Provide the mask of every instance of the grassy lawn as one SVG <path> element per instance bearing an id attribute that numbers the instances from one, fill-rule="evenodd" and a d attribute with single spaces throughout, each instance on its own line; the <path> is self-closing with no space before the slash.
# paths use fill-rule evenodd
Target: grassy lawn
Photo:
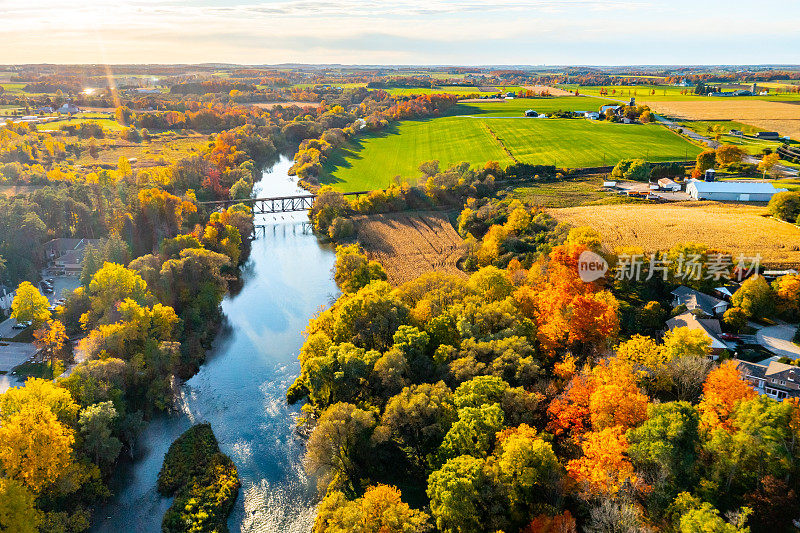
<path id="1" fill-rule="evenodd" d="M 115 119 L 108 118 L 104 115 L 92 116 L 93 115 L 81 116 L 80 115 L 75 117 L 43 123 L 37 124 L 37 130 L 59 130 L 62 126 L 66 126 L 70 125 L 75 126 L 82 123 L 91 122 L 98 124 L 107 132 L 117 132 L 122 130 L 123 126 L 119 124 Z"/>
<path id="2" fill-rule="evenodd" d="M 515 188 L 512 196 L 524 202 L 550 208 L 573 207 L 606 200 L 616 199 L 617 195 L 600 189 L 601 184 L 598 178 L 580 178 L 582 179 L 568 180 L 559 182 L 538 184 Z"/>
<path id="3" fill-rule="evenodd" d="M 526 110 L 532 109 L 538 112 L 547 114 L 556 111 L 596 111 L 606 103 L 599 99 L 587 97 L 565 97 L 533 98 L 517 98 L 509 100 L 461 103 L 454 107 L 449 114 L 454 115 L 474 115 L 484 117 L 523 117 Z"/>
<path id="4" fill-rule="evenodd" d="M 23 88 L 27 85 L 27 83 L 11 82 L 0 83 L 0 87 L 2 87 L 6 93 L 11 93 L 15 93 L 13 94 L 21 93 Z"/>
<path id="5" fill-rule="evenodd" d="M 155 138 L 149 142 L 133 143 L 112 138 L 99 140 L 100 151 L 97 159 L 92 158 L 86 151 L 76 162 L 81 165 L 88 166 L 101 164 L 106 165 L 116 165 L 121 157 L 138 159 L 134 166 L 140 168 L 158 166 L 165 166 L 182 158 L 199 152 L 205 147 L 208 141 L 206 136 L 197 134 L 186 137 L 165 136 Z"/>
<path id="6" fill-rule="evenodd" d="M 492 114 L 471 116 L 456 116 L 401 122 L 393 125 L 389 130 L 359 137 L 343 149 L 333 153 L 327 163 L 321 181 L 345 191 L 364 190 L 387 187 L 397 175 L 414 184 L 419 174 L 417 166 L 424 161 L 438 159 L 442 168 L 454 163 L 466 161 L 474 165 L 482 165 L 489 160 L 498 161 L 503 167 L 516 161 L 535 164 L 554 164 L 559 167 L 571 168 L 617 164 L 618 159 L 640 157 L 655 161 L 693 159 L 701 150 L 659 125 L 626 125 L 575 119 L 492 118 Z"/>

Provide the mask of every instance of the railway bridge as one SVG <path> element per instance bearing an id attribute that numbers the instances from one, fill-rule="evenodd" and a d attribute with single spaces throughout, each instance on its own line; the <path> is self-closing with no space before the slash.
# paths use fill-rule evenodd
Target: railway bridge
<path id="1" fill-rule="evenodd" d="M 218 208 L 226 208 L 230 206 L 242 203 L 251 206 L 255 215 L 283 213 L 306 211 L 312 208 L 317 196 L 314 194 L 300 194 L 295 195 L 255 198 L 240 200 L 219 200 L 202 202 L 198 202 L 198 205 L 206 205 L 213 209 Z M 357 198 L 370 192 L 370 191 L 345 192 L 343 196 L 354 196 Z"/>

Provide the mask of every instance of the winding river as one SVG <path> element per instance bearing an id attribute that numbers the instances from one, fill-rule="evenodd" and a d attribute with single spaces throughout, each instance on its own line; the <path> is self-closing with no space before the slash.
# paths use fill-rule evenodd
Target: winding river
<path id="1" fill-rule="evenodd" d="M 243 270 L 243 287 L 236 295 L 227 295 L 222 304 L 226 322 L 205 365 L 182 387 L 179 414 L 159 417 L 149 422 L 138 442 L 134 460 L 119 467 L 112 481 L 113 499 L 95 514 L 93 533 L 131 532 L 152 533 L 160 531 L 161 520 L 172 499 L 160 497 L 155 489 L 157 475 L 169 445 L 194 422 L 210 422 L 224 452 L 236 462 L 243 486 L 228 524 L 231 532 L 305 532 L 310 530 L 315 514 L 313 484 L 305 476 L 301 462 L 303 443 L 293 433 L 293 416 L 299 409 L 287 405 L 284 393 L 299 372 L 298 354 L 307 322 L 321 306 L 330 304 L 338 293 L 331 273 L 334 257 L 333 250 L 320 244 L 307 228 L 306 212 L 256 217 L 256 224 L 265 226 L 253 242 L 251 255 Z M 281 196 L 301 192 L 287 173 L 292 161 L 282 157 L 256 185 L 256 196 Z"/>

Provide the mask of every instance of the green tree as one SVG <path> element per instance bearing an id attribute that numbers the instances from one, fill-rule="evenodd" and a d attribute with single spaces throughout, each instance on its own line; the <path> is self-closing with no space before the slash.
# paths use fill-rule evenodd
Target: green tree
<path id="1" fill-rule="evenodd" d="M 429 475 L 427 493 L 430 500 L 431 511 L 439 530 L 446 533 L 469 533 L 486 531 L 486 517 L 492 491 L 491 480 L 484 470 L 485 461 L 468 455 L 464 455 L 447 461 L 442 468 Z"/>
<path id="2" fill-rule="evenodd" d="M 242 178 L 241 178 L 233 184 L 230 189 L 230 195 L 231 199 L 237 200 L 241 200 L 250 198 L 253 188 L 251 183 Z"/>
<path id="3" fill-rule="evenodd" d="M 424 464 L 429 453 L 441 444 L 451 425 L 456 419 L 456 410 L 454 405 L 452 391 L 441 381 L 435 384 L 422 383 L 403 388 L 401 393 L 391 398 L 387 404 L 382 417 L 382 425 L 386 426 L 405 452 L 419 464 Z"/>
<path id="4" fill-rule="evenodd" d="M 105 263 L 101 269 L 97 271 L 88 286 L 87 294 L 90 300 L 90 310 L 81 316 L 81 322 L 85 330 L 97 323 L 111 323 L 116 316 L 117 305 L 125 299 L 131 299 L 142 305 L 152 302 L 153 298 L 149 291 L 146 283 L 137 272 L 115 263 Z"/>
<path id="5" fill-rule="evenodd" d="M 742 332 L 747 325 L 748 314 L 740 307 L 731 307 L 730 309 L 726 310 L 723 316 L 723 323 L 732 331 L 736 333 Z"/>
<path id="6" fill-rule="evenodd" d="M 741 308 L 749 318 L 755 318 L 755 319 L 771 317 L 775 311 L 775 306 L 776 296 L 770 285 L 763 276 L 757 275 L 749 278 L 743 282 L 739 289 L 735 292 L 731 298 L 731 302 L 733 306 Z"/>
<path id="7" fill-rule="evenodd" d="M 667 361 L 677 358 L 690 356 L 699 357 L 705 357 L 710 353 L 711 345 L 711 341 L 703 331 L 693 330 L 687 327 L 676 328 L 664 335 L 663 348 L 665 352 Z"/>
<path id="8" fill-rule="evenodd" d="M 645 481 L 653 487 L 653 491 L 648 495 L 652 510 L 657 514 L 663 512 L 679 491 L 693 488 L 696 478 L 695 466 L 700 441 L 699 426 L 699 414 L 696 408 L 686 402 L 672 402 L 648 405 L 648 420 L 637 428 L 628 430 L 627 436 L 629 444 L 628 453 L 637 471 L 643 475 Z"/>
<path id="9" fill-rule="evenodd" d="M 118 414 L 111 401 L 105 401 L 87 407 L 81 411 L 79 418 L 80 434 L 83 440 L 82 445 L 87 454 L 101 467 L 107 468 L 114 463 L 122 447 L 122 443 L 113 433 Z"/>
<path id="10" fill-rule="evenodd" d="M 16 294 L 12 303 L 12 310 L 11 317 L 15 319 L 19 322 L 24 322 L 31 321 L 35 329 L 48 321 L 51 317 L 50 311 L 48 311 L 49 303 L 47 297 L 43 296 L 35 286 L 26 281 L 21 283 L 17 289 Z"/>
<path id="11" fill-rule="evenodd" d="M 458 419 L 451 427 L 445 436 L 440 449 L 440 455 L 444 460 L 462 455 L 471 455 L 475 457 L 486 457 L 493 446 L 497 432 L 503 428 L 504 414 L 499 404 L 491 404 L 478 407 L 465 407 L 458 410 Z"/>
<path id="12" fill-rule="evenodd" d="M 796 191 L 783 191 L 773 195 L 768 205 L 768 209 L 771 215 L 781 220 L 794 223 L 800 214 L 800 192 Z"/>
<path id="13" fill-rule="evenodd" d="M 0 533 L 37 533 L 39 530 L 38 526 L 41 521 L 41 514 L 35 507 L 35 497 L 23 486 L 14 480 L 6 478 L 0 478 Z"/>
<path id="14" fill-rule="evenodd" d="M 311 474 L 320 476 L 320 486 L 323 491 L 328 487 L 352 491 L 357 490 L 366 455 L 369 450 L 369 440 L 376 423 L 375 417 L 371 412 L 360 409 L 353 405 L 341 402 L 328 407 L 322 414 L 307 443 L 305 459 L 306 468 Z"/>

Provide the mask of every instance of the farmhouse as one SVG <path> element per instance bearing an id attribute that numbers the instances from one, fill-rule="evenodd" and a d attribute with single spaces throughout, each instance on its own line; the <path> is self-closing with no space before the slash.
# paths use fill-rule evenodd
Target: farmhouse
<path id="1" fill-rule="evenodd" d="M 608 110 L 610 109 L 614 114 L 618 114 L 622 111 L 619 111 L 624 107 L 620 105 L 604 105 L 600 107 L 599 115 L 600 114 L 605 115 Z"/>
<path id="2" fill-rule="evenodd" d="M 680 286 L 672 291 L 673 299 L 672 303 L 673 307 L 680 305 L 685 305 L 688 311 L 700 310 L 707 315 L 712 316 L 718 316 L 723 314 L 728 308 L 728 303 L 725 301 L 695 290 L 685 286 Z"/>
<path id="3" fill-rule="evenodd" d="M 768 364 L 748 362 L 737 359 L 738 367 L 744 379 L 750 383 L 759 394 L 764 394 L 776 400 L 782 400 L 786 398 L 800 398 L 800 368 L 796 366 L 782 363 L 770 359 Z"/>
<path id="4" fill-rule="evenodd" d="M 667 320 L 666 324 L 669 331 L 679 328 L 687 327 L 692 330 L 702 331 L 711 342 L 711 348 L 712 358 L 716 359 L 721 352 L 730 348 L 720 337 L 722 332 L 720 323 L 718 319 L 707 318 L 705 319 L 696 317 L 692 312 L 687 312 Z"/>
<path id="5" fill-rule="evenodd" d="M 66 102 L 58 110 L 59 113 L 66 114 L 73 114 L 80 113 L 80 109 L 76 106 L 70 102 Z"/>
<path id="6" fill-rule="evenodd" d="M 768 202 L 777 192 L 784 192 L 788 189 L 776 189 L 772 184 L 764 182 L 729 181 L 713 182 L 694 180 L 689 180 L 686 191 L 693 200 L 705 200 L 751 202 Z"/>
<path id="7" fill-rule="evenodd" d="M 601 117 L 599 112 L 587 112 L 584 114 L 585 118 L 592 120 L 597 120 Z"/>

